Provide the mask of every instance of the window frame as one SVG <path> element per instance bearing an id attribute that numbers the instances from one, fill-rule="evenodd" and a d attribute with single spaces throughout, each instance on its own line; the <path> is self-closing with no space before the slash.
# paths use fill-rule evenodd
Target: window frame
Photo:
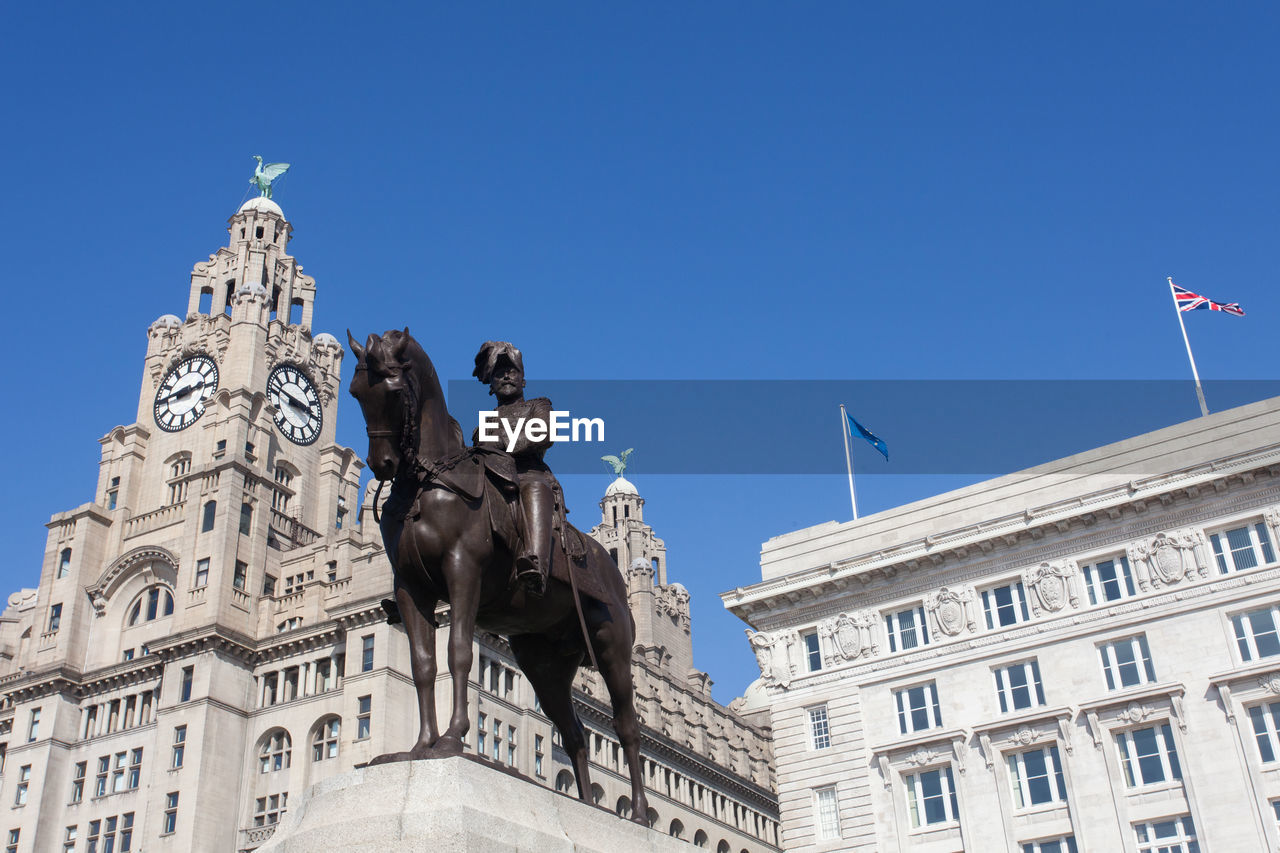
<path id="1" fill-rule="evenodd" d="M 1233 613 L 1228 617 L 1236 643 L 1236 649 L 1242 662 L 1247 662 L 1280 656 L 1280 605 L 1272 604 L 1266 607 Z M 1265 614 L 1271 622 L 1268 630 L 1260 631 L 1255 630 L 1254 617 Z M 1272 637 L 1267 645 L 1268 649 L 1274 648 L 1274 651 L 1261 652 L 1258 643 L 1259 637 Z M 1247 632 L 1244 626 L 1248 623 Z"/>
<path id="2" fill-rule="evenodd" d="M 958 795 L 956 789 L 952 765 L 948 763 L 937 767 L 919 770 L 901 775 L 904 786 L 904 794 L 906 798 L 908 823 L 912 831 L 930 830 L 959 825 Z M 939 793 L 935 796 L 942 801 L 944 818 L 939 821 L 922 820 L 928 802 L 934 795 L 922 795 L 923 777 L 938 774 Z"/>
<path id="3" fill-rule="evenodd" d="M 809 751 L 817 751 L 830 748 L 832 744 L 832 737 L 829 712 L 826 704 L 805 708 L 807 725 Z"/>
<path id="4" fill-rule="evenodd" d="M 838 792 L 835 784 L 818 787 L 813 789 L 812 801 L 815 835 L 819 841 L 832 841 L 842 837 L 840 824 Z"/>
<path id="5" fill-rule="evenodd" d="M 902 609 L 894 609 L 883 614 L 890 653 L 913 650 L 929 645 L 931 640 L 925 615 L 925 611 L 922 603 L 917 603 Z M 903 628 L 901 617 L 911 613 L 912 623 L 907 630 Z M 910 638 L 910 643 L 905 642 Z"/>
<path id="6" fill-rule="evenodd" d="M 1138 789 L 1182 782 L 1183 777 L 1180 760 L 1170 721 L 1161 719 L 1153 724 L 1113 732 L 1122 775 L 1127 789 Z M 1152 753 L 1140 753 L 1134 739 L 1135 734 L 1151 731 L 1156 751 Z M 1161 779 L 1147 780 L 1143 760 L 1154 757 L 1159 760 Z"/>
<path id="7" fill-rule="evenodd" d="M 991 667 L 1001 714 L 1008 714 L 1045 706 L 1046 704 L 1038 657 Z M 1016 670 L 1022 670 L 1026 682 L 1020 686 L 1014 685 L 1009 675 Z M 1016 701 L 1018 690 L 1026 690 L 1028 704 L 1020 706 Z"/>
<path id="8" fill-rule="evenodd" d="M 987 629 L 992 631 L 1016 626 L 1031 621 L 1031 611 L 1025 587 L 1021 578 L 1011 578 L 1007 582 L 987 587 L 979 593 L 985 622 Z M 1008 606 L 996 600 L 998 592 L 1005 589 L 1010 590 L 1010 599 Z M 1004 622 L 999 612 L 1007 606 L 1014 616 L 1012 621 Z"/>
<path id="9" fill-rule="evenodd" d="M 1280 759 L 1280 699 L 1270 701 L 1264 701 L 1246 706 L 1245 711 L 1249 718 L 1260 760 L 1263 765 L 1273 764 Z"/>
<path id="10" fill-rule="evenodd" d="M 1135 833 L 1135 842 L 1138 853 L 1154 853 L 1158 850 L 1174 850 L 1173 844 L 1179 845 L 1176 850 L 1186 852 L 1189 844 L 1194 843 L 1199 847 L 1199 841 L 1192 816 L 1185 814 L 1155 820 L 1135 822 L 1130 825 Z M 1166 836 L 1162 837 L 1155 835 L 1155 829 L 1158 825 L 1172 823 L 1176 826 L 1177 837 Z M 1145 832 L 1149 837 L 1145 839 L 1141 836 Z"/>
<path id="11" fill-rule="evenodd" d="M 1005 753 L 1006 763 L 1013 796 L 1014 809 L 1020 811 L 1032 810 L 1042 807 L 1068 803 L 1068 798 L 1063 767 L 1057 743 L 1047 743 L 1021 750 Z M 1033 780 L 1044 778 L 1049 794 L 1048 799 L 1036 801 L 1032 785 Z M 1027 757 L 1038 754 L 1044 761 L 1044 773 L 1033 775 L 1027 764 Z"/>
<path id="12" fill-rule="evenodd" d="M 1222 576 L 1273 565 L 1277 562 L 1275 546 L 1265 520 L 1259 515 L 1245 520 L 1233 522 L 1229 525 L 1221 525 L 1205 531 L 1209 553 L 1213 557 L 1217 575 Z M 1253 560 L 1253 565 L 1237 567 L 1237 553 L 1244 550 L 1228 540 L 1230 534 L 1242 532 L 1248 537 L 1249 559 Z"/>
<path id="13" fill-rule="evenodd" d="M 939 728 L 943 726 L 936 680 L 906 686 L 892 690 L 893 694 L 900 734 L 905 735 Z M 921 707 L 910 706 L 911 694 L 915 691 L 921 691 L 920 697 L 923 703 Z M 919 712 L 925 716 L 923 725 L 916 727 L 916 716 Z"/>
<path id="14" fill-rule="evenodd" d="M 1114 556 L 1096 559 L 1080 567 L 1090 606 L 1105 605 L 1131 599 L 1137 597 L 1139 592 L 1127 555 L 1122 553 Z M 1101 567 L 1106 564 L 1111 564 L 1112 576 L 1110 580 L 1099 578 Z M 1107 584 L 1114 584 L 1117 594 L 1113 597 L 1106 594 Z"/>
<path id="15" fill-rule="evenodd" d="M 1119 637 L 1097 644 L 1107 690 L 1113 692 L 1144 685 L 1158 683 L 1145 632 L 1127 636 Z M 1126 643 L 1133 656 L 1131 661 L 1122 662 L 1116 654 L 1116 649 L 1120 648 Z M 1129 683 L 1124 682 L 1124 667 L 1132 666 L 1138 677 L 1136 681 Z"/>

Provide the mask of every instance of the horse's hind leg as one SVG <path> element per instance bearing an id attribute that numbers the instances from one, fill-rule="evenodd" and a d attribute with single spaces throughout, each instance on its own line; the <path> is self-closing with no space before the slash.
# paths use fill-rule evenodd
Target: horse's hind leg
<path id="1" fill-rule="evenodd" d="M 589 763 L 583 728 L 572 703 L 572 683 L 580 662 L 580 655 L 566 655 L 552 642 L 543 636 L 527 634 L 510 636 L 509 643 L 517 662 L 532 686 L 544 711 L 560 733 L 564 748 L 572 761 L 580 800 L 589 801 L 590 783 Z"/>
<path id="2" fill-rule="evenodd" d="M 632 792 L 632 821 L 648 825 L 648 808 L 640 757 L 640 729 L 634 702 L 634 689 L 631 666 L 632 651 L 634 643 L 629 611 L 623 610 L 619 617 L 594 620 L 591 627 L 593 647 L 600 671 L 609 693 L 614 714 L 613 723 L 627 761 Z"/>

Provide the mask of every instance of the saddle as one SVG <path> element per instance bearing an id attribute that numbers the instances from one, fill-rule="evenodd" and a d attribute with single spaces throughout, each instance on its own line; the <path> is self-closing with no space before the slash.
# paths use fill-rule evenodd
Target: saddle
<path id="1" fill-rule="evenodd" d="M 483 500 L 488 511 L 490 528 L 496 541 L 500 541 L 513 553 L 519 553 L 524 537 L 524 521 L 520 498 L 518 473 L 514 459 L 508 453 L 483 446 L 471 446 L 455 458 L 428 468 L 427 476 L 470 502 Z M 595 572 L 587 570 L 587 544 L 584 534 L 568 523 L 563 492 L 553 477 L 554 510 L 550 577 L 575 586 L 581 594 L 606 602 L 611 598 L 607 588 Z M 511 579 L 514 585 L 514 560 Z M 574 574 L 570 578 L 571 564 Z"/>

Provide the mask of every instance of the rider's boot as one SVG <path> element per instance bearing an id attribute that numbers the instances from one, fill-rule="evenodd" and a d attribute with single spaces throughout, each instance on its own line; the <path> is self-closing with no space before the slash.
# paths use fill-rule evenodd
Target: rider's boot
<path id="1" fill-rule="evenodd" d="M 522 500 L 525 516 L 526 548 L 516 559 L 516 579 L 530 595 L 540 596 L 544 593 L 550 564 L 553 516 L 553 498 L 550 489 L 539 485 L 531 485 L 522 489 Z"/>

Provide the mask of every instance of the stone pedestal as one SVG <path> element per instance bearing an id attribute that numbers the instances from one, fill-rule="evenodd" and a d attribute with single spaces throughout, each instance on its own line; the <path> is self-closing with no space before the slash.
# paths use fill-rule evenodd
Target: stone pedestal
<path id="1" fill-rule="evenodd" d="M 357 769 L 318 783 L 301 794 L 271 838 L 256 853 L 477 853 L 685 853 L 690 845 L 544 787 L 461 757 L 391 764 Z"/>

